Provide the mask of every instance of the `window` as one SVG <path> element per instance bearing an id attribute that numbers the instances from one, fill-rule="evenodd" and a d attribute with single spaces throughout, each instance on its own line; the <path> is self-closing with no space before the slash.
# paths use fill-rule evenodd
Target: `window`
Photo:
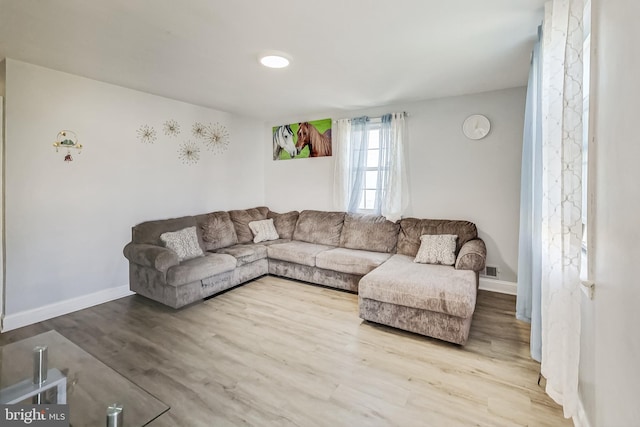
<path id="1" fill-rule="evenodd" d="M 372 212 L 376 210 L 375 205 L 378 193 L 382 191 L 379 171 L 381 166 L 380 135 L 381 128 L 379 119 L 378 121 L 372 121 L 367 132 L 367 141 L 365 149 L 364 184 L 358 207 L 358 210 L 364 212 Z"/>
<path id="2" fill-rule="evenodd" d="M 406 112 L 385 114 L 381 117 L 371 118 L 366 116 L 336 120 L 333 127 L 335 168 L 334 183 L 334 209 L 350 212 L 360 212 L 381 215 L 392 222 L 400 219 L 409 202 L 409 195 L 407 187 L 407 173 L 404 163 L 404 147 L 407 136 Z"/>

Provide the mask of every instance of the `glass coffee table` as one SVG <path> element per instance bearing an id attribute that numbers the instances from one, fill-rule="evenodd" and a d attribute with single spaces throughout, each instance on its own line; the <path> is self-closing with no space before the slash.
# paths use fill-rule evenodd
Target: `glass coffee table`
<path id="1" fill-rule="evenodd" d="M 124 425 L 128 427 L 145 426 L 162 414 L 169 410 L 168 406 L 109 367 L 55 331 L 50 331 L 23 340 L 0 347 L 0 393 L 10 391 L 18 385 L 33 381 L 34 365 L 33 351 L 37 346 L 47 346 L 49 372 L 59 371 L 66 379 L 66 396 L 62 392 L 62 398 L 68 404 L 70 425 L 75 427 L 84 426 L 105 426 L 107 408 L 116 403 L 123 406 Z M 29 398 L 19 403 L 31 404 L 33 399 Z M 55 375 L 48 380 L 57 380 Z"/>

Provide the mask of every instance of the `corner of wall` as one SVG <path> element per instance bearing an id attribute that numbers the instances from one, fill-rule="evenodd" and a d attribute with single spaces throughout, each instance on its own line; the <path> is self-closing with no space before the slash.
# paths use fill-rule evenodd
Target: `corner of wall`
<path id="1" fill-rule="evenodd" d="M 577 414 L 573 418 L 573 422 L 576 427 L 591 427 L 591 424 L 587 415 L 582 398 L 579 397 L 578 401 L 578 405 Z"/>

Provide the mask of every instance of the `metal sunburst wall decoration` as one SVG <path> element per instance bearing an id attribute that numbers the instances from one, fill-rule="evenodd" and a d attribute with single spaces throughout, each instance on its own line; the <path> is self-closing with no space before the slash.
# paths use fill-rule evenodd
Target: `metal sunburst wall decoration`
<path id="1" fill-rule="evenodd" d="M 174 120 L 166 120 L 163 126 L 165 135 L 172 137 L 175 137 L 179 135 L 181 130 L 180 129 L 180 125 Z"/>
<path id="2" fill-rule="evenodd" d="M 148 125 L 143 125 L 137 130 L 138 138 L 142 143 L 154 143 L 157 138 L 157 134 L 155 129 Z"/>
<path id="3" fill-rule="evenodd" d="M 194 143 L 188 140 L 187 142 L 180 144 L 178 151 L 179 157 L 184 164 L 191 165 L 198 163 L 200 156 L 200 148 Z"/>
<path id="4" fill-rule="evenodd" d="M 206 126 L 201 123 L 197 122 L 193 124 L 192 131 L 193 136 L 199 139 L 204 139 L 206 130 Z"/>
<path id="5" fill-rule="evenodd" d="M 220 153 L 224 151 L 228 148 L 229 140 L 229 133 L 225 126 L 217 123 L 206 127 L 204 135 L 204 140 L 209 150 L 213 151 L 215 153 Z"/>

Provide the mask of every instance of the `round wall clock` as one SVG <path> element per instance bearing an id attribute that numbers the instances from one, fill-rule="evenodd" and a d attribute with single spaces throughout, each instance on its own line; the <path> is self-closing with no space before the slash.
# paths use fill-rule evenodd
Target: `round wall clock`
<path id="1" fill-rule="evenodd" d="M 464 122 L 462 127 L 464 135 L 468 138 L 474 140 L 478 140 L 483 138 L 487 136 L 490 130 L 490 122 L 486 116 L 477 114 L 468 117 Z"/>

